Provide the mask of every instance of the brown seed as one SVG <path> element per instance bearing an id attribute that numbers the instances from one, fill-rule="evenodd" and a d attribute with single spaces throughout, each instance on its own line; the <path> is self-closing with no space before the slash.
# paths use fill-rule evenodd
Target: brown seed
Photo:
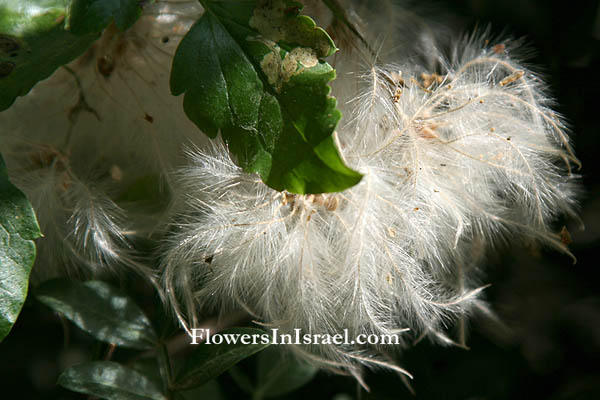
<path id="1" fill-rule="evenodd" d="M 327 210 L 330 211 L 334 211 L 338 208 L 339 204 L 339 200 L 337 196 L 332 196 L 326 201 L 325 205 Z"/>
<path id="2" fill-rule="evenodd" d="M 525 73 L 523 70 L 518 70 L 513 73 L 499 82 L 500 86 L 504 86 L 517 80 L 523 77 Z"/>
<path id="3" fill-rule="evenodd" d="M 109 55 L 104 55 L 106 56 L 99 57 L 97 61 L 97 64 L 98 70 L 103 76 L 107 78 L 110 77 L 115 67 L 113 58 Z"/>
<path id="4" fill-rule="evenodd" d="M 434 122 L 430 122 L 423 126 L 418 126 L 416 130 L 420 135 L 422 137 L 428 139 L 435 139 L 440 137 L 435 133 L 436 130 L 440 125 Z"/>
<path id="5" fill-rule="evenodd" d="M 567 226 L 563 226 L 559 234 L 561 239 L 561 242 L 565 245 L 567 246 L 571 244 L 572 242 L 571 236 L 569 232 L 566 227 Z"/>
<path id="6" fill-rule="evenodd" d="M 389 272 L 386 276 L 386 281 L 390 284 L 394 283 L 393 282 L 393 278 L 391 274 Z"/>
<path id="7" fill-rule="evenodd" d="M 287 193 L 289 192 L 284 192 L 284 194 L 282 198 L 282 203 L 285 205 L 290 204 L 292 208 L 293 208 L 295 204 L 296 196 L 295 194 Z"/>
<path id="8" fill-rule="evenodd" d="M 495 54 L 500 54 L 504 52 L 506 48 L 505 44 L 497 44 L 491 49 L 493 50 Z"/>
<path id="9" fill-rule="evenodd" d="M 421 79 L 423 83 L 424 88 L 428 88 L 432 86 L 434 84 L 441 84 L 444 80 L 443 76 L 440 75 L 436 73 L 431 74 L 423 73 L 421 75 Z"/>
<path id="10" fill-rule="evenodd" d="M 110 169 L 110 174 L 112 179 L 117 182 L 121 182 L 123 178 L 123 172 L 121 169 L 118 165 L 112 165 Z"/>

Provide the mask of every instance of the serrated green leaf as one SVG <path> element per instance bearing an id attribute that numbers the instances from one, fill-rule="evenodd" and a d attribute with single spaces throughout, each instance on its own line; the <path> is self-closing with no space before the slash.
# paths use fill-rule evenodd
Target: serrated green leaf
<path id="1" fill-rule="evenodd" d="M 76 325 L 99 340 L 125 347 L 140 349 L 147 349 L 154 348 L 158 340 L 151 323 L 134 301 L 125 294 L 102 281 L 92 281 L 82 282 L 61 278 L 57 278 L 45 282 L 36 289 L 35 297 L 40 301 L 56 311 L 62 314 Z"/>
<path id="2" fill-rule="evenodd" d="M 232 328 L 219 333 L 223 335 L 233 335 L 229 338 L 237 338 L 236 343 L 209 344 L 205 343 L 199 344 L 193 352 L 188 357 L 183 367 L 178 373 L 174 388 L 178 390 L 185 390 L 200 386 L 215 378 L 242 360 L 266 348 L 270 345 L 262 343 L 259 337 L 261 335 L 265 335 L 265 332 L 259 329 L 249 328 Z M 257 343 L 252 343 L 252 339 L 253 335 L 259 335 L 255 341 Z M 242 344 L 242 337 L 246 338 L 245 340 L 247 344 Z"/>
<path id="3" fill-rule="evenodd" d="M 258 355 L 258 380 L 257 387 L 254 394 L 254 399 L 270 398 L 282 396 L 299 388 L 311 381 L 319 370 L 315 366 L 299 361 L 294 358 L 288 357 L 275 347 L 272 347 Z"/>
<path id="4" fill-rule="evenodd" d="M 250 134 L 257 127 L 260 103 L 263 96 L 262 84 L 255 70 L 242 50 L 212 14 L 206 12 L 198 23 L 194 26 L 181 42 L 174 60 L 171 88 L 174 95 L 178 95 L 187 91 L 184 107 L 189 116 L 208 136 L 215 137 L 219 129 L 226 127 L 231 128 L 235 127 Z M 190 82 L 194 83 L 194 88 L 188 92 Z"/>
<path id="5" fill-rule="evenodd" d="M 157 386 L 143 375 L 131 369 L 125 367 L 115 362 L 107 361 L 94 362 L 77 365 L 67 369 L 61 374 L 58 380 L 58 384 L 70 390 L 91 395 L 97 396 L 103 399 L 116 400 L 166 400 L 166 398 Z"/>
<path id="6" fill-rule="evenodd" d="M 332 135 L 341 117 L 334 98 L 330 97 L 328 83 L 335 78 L 335 70 L 317 57 L 330 54 L 336 49 L 330 38 L 307 17 L 298 15 L 299 5 L 295 2 L 279 0 L 265 1 L 246 0 L 231 2 L 201 1 L 207 11 L 182 40 L 174 58 L 171 79 L 171 89 L 174 96 L 185 93 L 184 106 L 186 114 L 204 133 L 213 138 L 220 132 L 240 166 L 249 172 L 258 172 L 265 183 L 276 190 L 285 190 L 295 193 L 320 193 L 341 191 L 359 182 L 362 176 L 346 166 L 335 145 Z"/>
<path id="7" fill-rule="evenodd" d="M 10 107 L 17 97 L 26 95 L 37 82 L 48 77 L 59 67 L 66 64 L 85 52 L 107 26 L 114 20 L 118 28 L 125 29 L 134 23 L 141 11 L 139 0 L 4 0 L 0 6 L 0 112 Z"/>
<path id="8" fill-rule="evenodd" d="M 36 248 L 33 240 L 42 236 L 33 210 L 25 195 L 11 183 L 8 178 L 4 161 L 0 155 L 0 342 L 8 335 L 19 314 L 27 296 L 30 272 L 36 256 Z"/>

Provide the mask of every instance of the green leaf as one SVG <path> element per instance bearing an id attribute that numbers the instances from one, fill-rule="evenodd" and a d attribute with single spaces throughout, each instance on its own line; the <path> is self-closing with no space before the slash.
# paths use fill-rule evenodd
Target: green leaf
<path id="1" fill-rule="evenodd" d="M 124 30 L 133 24 L 141 12 L 140 0 L 4 0 L 0 6 L 0 112 L 10 107 L 17 97 L 26 95 L 37 82 L 48 77 L 59 67 L 66 64 L 85 52 L 101 33 L 113 20 L 119 29 Z"/>
<path id="2" fill-rule="evenodd" d="M 318 371 L 318 368 L 304 362 L 299 361 L 294 358 L 288 357 L 275 347 L 272 347 L 258 355 L 258 380 L 257 387 L 254 394 L 254 399 L 271 398 L 281 396 L 291 392 L 301 387 L 311 381 Z"/>
<path id="3" fill-rule="evenodd" d="M 99 361 L 74 366 L 66 370 L 59 376 L 58 384 L 70 390 L 91 395 L 97 396 L 103 399 L 128 400 L 166 400 L 166 398 L 155 384 L 149 380 L 143 375 L 131 369 L 125 367 L 115 362 L 107 361 Z"/>
<path id="4" fill-rule="evenodd" d="M 267 333 L 259 329 L 249 328 L 234 328 L 220 332 L 221 335 L 235 335 L 228 338 L 235 339 L 236 343 L 209 344 L 205 343 L 199 344 L 187 359 L 183 367 L 178 373 L 174 388 L 178 390 L 190 389 L 202 385 L 215 378 L 242 360 L 263 349 L 270 345 L 261 342 L 260 337 Z M 253 336 L 257 337 L 253 344 Z M 242 343 L 242 339 L 244 341 L 249 344 Z"/>
<path id="5" fill-rule="evenodd" d="M 174 58 L 171 79 L 171 90 L 174 95 L 184 94 L 184 109 L 188 117 L 208 136 L 215 138 L 219 132 L 244 171 L 259 173 L 263 181 L 272 188 L 297 193 L 317 193 L 341 191 L 358 183 L 362 176 L 345 165 L 336 147 L 332 136 L 341 117 L 334 98 L 330 96 L 329 82 L 335 78 L 335 70 L 318 58 L 331 54 L 336 50 L 329 36 L 309 18 L 298 14 L 300 7 L 296 2 L 279 0 L 265 1 L 244 0 L 233 2 L 201 1 L 207 11 L 182 40 Z"/>
<path id="6" fill-rule="evenodd" d="M 4 161 L 0 155 L 0 342 L 8 335 L 19 314 L 27 296 L 29 277 L 36 255 L 36 249 L 33 240 L 42 236 L 32 207 L 24 194 L 9 182 Z"/>
<path id="7" fill-rule="evenodd" d="M 151 323 L 134 301 L 120 291 L 101 281 L 92 281 L 82 282 L 61 278 L 48 280 L 38 287 L 35 293 L 37 299 L 54 310 L 62 314 L 76 325 L 99 340 L 125 347 L 140 349 L 147 349 L 154 348 L 158 340 Z"/>

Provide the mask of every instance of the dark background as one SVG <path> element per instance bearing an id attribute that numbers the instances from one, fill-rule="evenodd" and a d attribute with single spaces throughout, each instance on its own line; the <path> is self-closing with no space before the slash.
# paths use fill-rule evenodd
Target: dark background
<path id="1" fill-rule="evenodd" d="M 600 399 L 600 183 L 600 111 L 597 99 L 600 94 L 600 10 L 597 0 L 548 1 L 538 0 L 448 0 L 436 2 L 440 8 L 452 12 L 451 24 L 465 31 L 491 23 L 493 32 L 525 38 L 535 52 L 531 63 L 541 68 L 557 101 L 556 109 L 570 122 L 576 152 L 584 167 L 580 172 L 585 191 L 581 199 L 581 215 L 586 225 L 586 231 L 579 231 L 575 224 L 567 224 L 573 238 L 570 248 L 579 261 L 574 266 L 569 258 L 551 251 L 518 248 L 490 259 L 486 281 L 493 284 L 485 293 L 504 325 L 493 324 L 477 319 L 471 321 L 470 350 L 439 347 L 423 342 L 403 354 L 402 365 L 416 377 L 412 383 L 417 399 Z M 62 369 L 76 361 L 84 361 L 92 341 L 74 328 L 68 329 L 70 346 L 65 348 L 62 322 L 47 309 L 29 299 L 10 336 L 0 346 L 0 378 L 2 398 L 36 399 L 85 398 L 55 387 L 56 377 Z M 407 399 L 414 398 L 395 374 L 381 371 L 368 373 L 366 380 L 371 387 L 371 393 L 359 391 L 353 379 L 322 374 L 287 398 L 300 399 Z M 231 399 L 246 398 L 225 373 L 219 380 L 226 397 Z M 250 370 L 253 366 L 249 360 L 242 367 Z M 565 222 L 558 221 L 557 230 Z"/>

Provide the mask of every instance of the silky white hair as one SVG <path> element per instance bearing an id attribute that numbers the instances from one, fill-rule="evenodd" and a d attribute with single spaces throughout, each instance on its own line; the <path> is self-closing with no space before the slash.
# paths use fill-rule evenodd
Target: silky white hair
<path id="1" fill-rule="evenodd" d="M 362 49 L 335 59 L 340 75 L 333 88 L 346 118 L 336 134 L 347 163 L 365 175 L 359 184 L 340 193 L 296 195 L 267 188 L 256 175 L 245 173 L 232 162 L 225 145 L 190 150 L 191 165 L 180 170 L 175 212 L 163 253 L 162 268 L 166 291 L 183 326 L 196 327 L 200 313 L 244 308 L 260 323 L 290 334 L 299 327 L 304 333 L 336 334 L 347 328 L 352 336 L 363 334 L 400 334 L 405 346 L 426 336 L 441 343 L 464 345 L 464 319 L 476 311 L 490 313 L 480 295 L 483 288 L 478 270 L 490 248 L 499 243 L 529 240 L 539 241 L 567 253 L 568 249 L 549 225 L 559 214 L 575 215 L 576 180 L 570 166 L 578 163 L 571 149 L 562 118 L 552 110 L 542 80 L 514 57 L 519 42 L 492 41 L 488 34 L 476 34 L 457 41 L 448 53 L 427 33 L 422 36 L 432 46 L 413 48 L 406 62 L 391 62 L 385 48 Z M 361 368 L 383 366 L 407 373 L 389 360 L 390 346 L 331 345 L 293 346 L 298 355 L 318 365 L 361 378 Z M 448 331 L 457 323 L 459 331 L 455 340 Z"/>

